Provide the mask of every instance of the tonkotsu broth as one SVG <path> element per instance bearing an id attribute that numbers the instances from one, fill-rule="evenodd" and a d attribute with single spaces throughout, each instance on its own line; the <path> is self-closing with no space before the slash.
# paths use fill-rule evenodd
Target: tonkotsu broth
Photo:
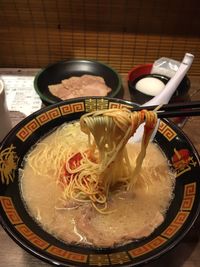
<path id="1" fill-rule="evenodd" d="M 56 237 L 68 243 L 76 243 L 94 245 L 100 247 L 106 247 L 129 242 L 133 240 L 148 236 L 163 222 L 165 214 L 173 197 L 173 190 L 175 182 L 175 176 L 169 169 L 167 160 L 158 147 L 154 144 L 150 143 L 147 149 L 147 154 L 143 163 L 143 166 L 138 178 L 134 193 L 126 192 L 119 188 L 110 193 L 108 204 L 108 209 L 114 212 L 107 214 L 102 214 L 95 210 L 89 202 L 84 204 L 73 201 L 66 203 L 62 198 L 62 189 L 57 183 L 57 177 L 54 171 L 54 165 L 49 161 L 58 148 L 58 144 L 54 144 L 56 132 L 53 133 L 41 140 L 31 151 L 31 153 L 41 153 L 44 148 L 53 144 L 55 151 L 40 163 L 46 173 L 37 174 L 31 167 L 29 162 L 25 159 L 25 163 L 21 178 L 21 192 L 28 211 L 31 215 L 40 225 L 45 230 Z M 79 129 L 79 122 L 72 124 L 66 124 L 61 126 L 65 134 L 64 138 L 60 140 L 59 151 L 62 151 L 64 156 L 64 149 L 70 149 L 76 154 L 77 149 L 87 149 L 87 136 Z M 140 150 L 140 144 L 128 144 L 127 147 L 131 164 L 135 165 L 135 160 Z"/>

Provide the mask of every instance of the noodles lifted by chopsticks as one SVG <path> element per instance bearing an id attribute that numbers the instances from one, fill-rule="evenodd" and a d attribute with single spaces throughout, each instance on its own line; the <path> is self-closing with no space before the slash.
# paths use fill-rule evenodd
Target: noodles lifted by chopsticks
<path id="1" fill-rule="evenodd" d="M 51 161 L 55 168 L 55 173 L 58 178 L 58 184 L 62 185 L 64 200 L 72 199 L 81 202 L 91 202 L 98 211 L 102 213 L 107 213 L 107 201 L 110 190 L 115 186 L 119 185 L 128 190 L 133 190 L 137 180 L 137 175 L 140 171 L 148 143 L 157 121 L 157 116 L 155 112 L 151 111 L 143 110 L 136 112 L 132 112 L 126 109 L 110 109 L 90 113 L 83 115 L 80 120 L 80 126 L 82 131 L 88 135 L 88 147 L 85 151 L 77 146 L 77 152 L 72 154 L 70 150 L 64 150 L 58 145 L 57 155 L 53 155 L 48 147 L 43 148 L 46 154 L 40 155 L 29 155 L 29 161 L 32 168 L 37 169 L 39 161 L 44 157 L 49 157 L 52 155 Z M 128 156 L 126 145 L 129 139 L 135 132 L 139 125 L 145 121 L 144 133 L 141 145 L 141 150 L 136 160 L 134 169 L 131 165 Z"/>

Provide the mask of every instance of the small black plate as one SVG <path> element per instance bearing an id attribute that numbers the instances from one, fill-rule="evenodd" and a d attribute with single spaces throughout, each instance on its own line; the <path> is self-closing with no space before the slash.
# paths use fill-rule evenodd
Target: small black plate
<path id="1" fill-rule="evenodd" d="M 121 77 L 114 69 L 107 65 L 98 61 L 81 59 L 82 60 L 78 60 L 72 59 L 74 60 L 67 60 L 58 62 L 54 64 L 48 66 L 37 74 L 34 80 L 34 86 L 36 91 L 39 95 L 42 100 L 46 105 L 56 103 L 63 100 L 58 98 L 51 94 L 48 88 L 49 85 L 61 83 L 62 79 L 67 79 L 73 76 L 77 76 L 79 77 L 85 74 L 91 75 L 100 76 L 105 80 L 106 85 L 113 90 L 107 95 L 110 97 L 119 97 L 122 87 Z"/>

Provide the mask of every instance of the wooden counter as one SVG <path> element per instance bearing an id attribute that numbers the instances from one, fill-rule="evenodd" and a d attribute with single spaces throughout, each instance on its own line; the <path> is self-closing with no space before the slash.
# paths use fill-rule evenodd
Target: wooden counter
<path id="1" fill-rule="evenodd" d="M 145 267 L 200 267 L 200 219 L 199 217 L 195 224 L 190 231 L 180 243 L 172 250 L 167 254 L 150 264 L 145 265 Z M 17 245 L 6 233 L 0 225 L 0 267 L 5 267 L 3 266 L 12 267 L 14 266 L 19 267 L 29 267 L 50 266 L 49 264 L 45 263 L 29 254 Z M 183 128 L 184 131 L 188 136 L 191 140 L 200 154 L 200 132 L 199 128 L 200 122 L 200 117 L 194 117 L 188 119 Z M 191 83 L 191 88 L 189 93 L 191 100 L 200 100 L 200 78 L 194 77 L 190 77 Z M 125 89 L 124 94 L 124 99 L 130 99 L 129 93 L 127 89 L 126 81 L 126 77 L 123 76 L 124 85 Z M 12 112 L 11 117 L 14 125 L 23 118 Z"/>

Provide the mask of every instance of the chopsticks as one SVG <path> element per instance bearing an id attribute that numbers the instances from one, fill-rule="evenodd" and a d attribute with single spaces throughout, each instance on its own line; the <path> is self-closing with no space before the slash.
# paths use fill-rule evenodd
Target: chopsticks
<path id="1" fill-rule="evenodd" d="M 199 116 L 200 114 L 200 101 L 191 101 L 193 102 L 180 103 L 166 104 L 162 106 L 156 111 L 158 116 L 158 118 L 168 118 L 173 117 L 192 116 Z M 142 106 L 134 108 L 134 111 L 138 111 L 144 109 L 149 110 L 153 110 L 159 106 L 156 105 L 154 106 Z"/>

